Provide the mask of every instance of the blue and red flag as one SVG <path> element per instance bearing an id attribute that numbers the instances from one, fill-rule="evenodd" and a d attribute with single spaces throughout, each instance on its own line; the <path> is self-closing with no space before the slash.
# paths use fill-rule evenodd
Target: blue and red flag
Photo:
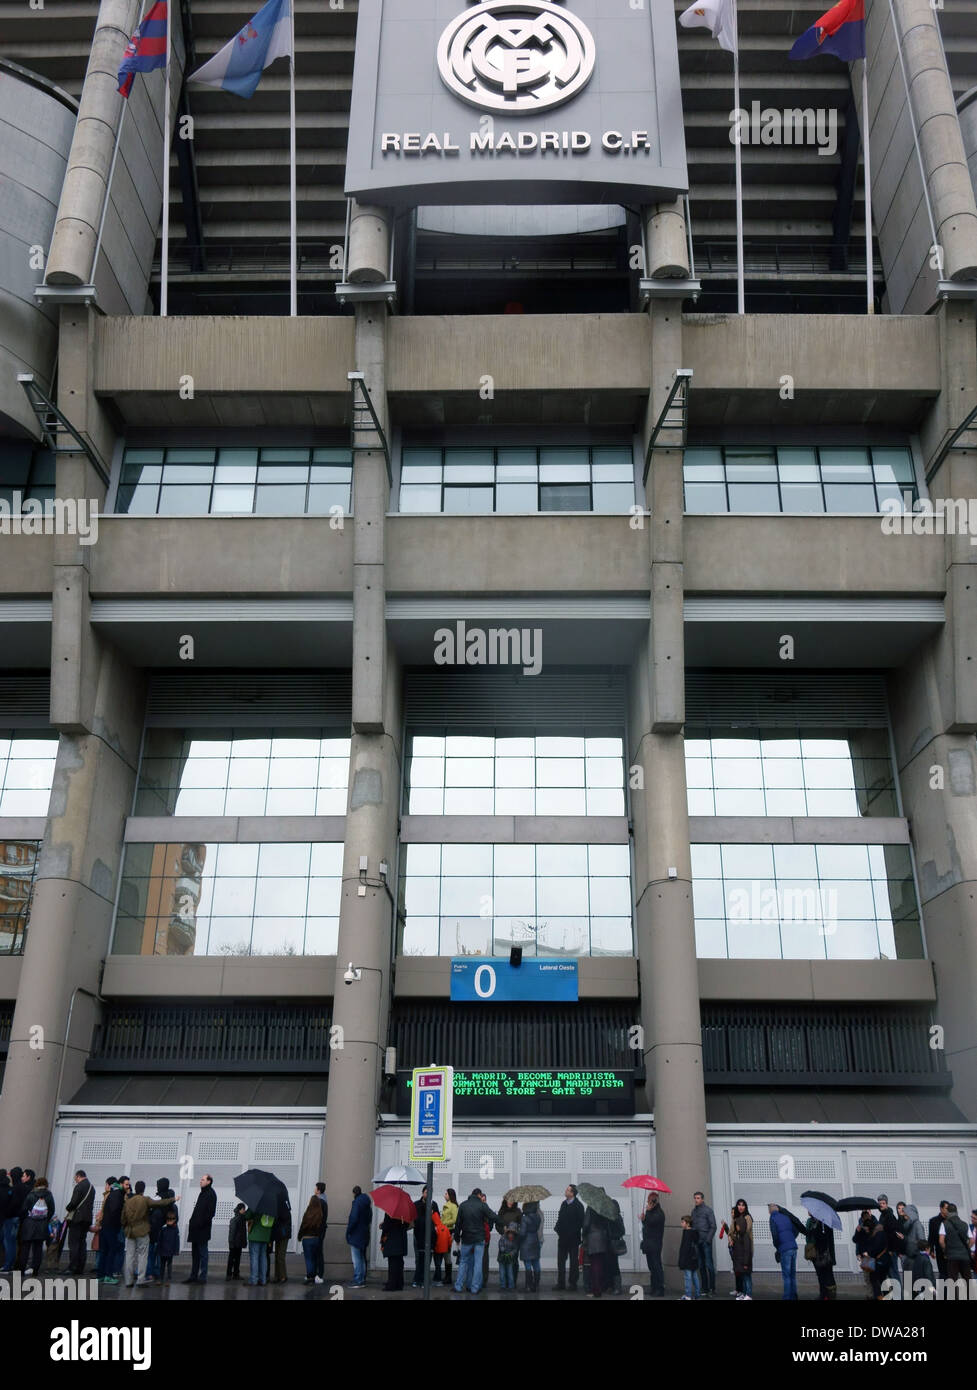
<path id="1" fill-rule="evenodd" d="M 864 0 L 840 0 L 797 39 L 789 54 L 790 59 L 801 60 L 828 53 L 847 61 L 866 58 Z"/>
<path id="2" fill-rule="evenodd" d="M 168 0 L 156 0 L 128 43 L 118 74 L 118 89 L 123 98 L 129 98 L 136 72 L 148 72 L 166 65 L 168 9 Z"/>

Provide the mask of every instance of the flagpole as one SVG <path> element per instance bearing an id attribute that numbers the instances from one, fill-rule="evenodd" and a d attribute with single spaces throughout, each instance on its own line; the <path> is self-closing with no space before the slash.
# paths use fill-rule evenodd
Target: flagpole
<path id="1" fill-rule="evenodd" d="M 160 317 L 167 317 L 168 309 L 169 173 L 170 161 L 171 119 L 170 70 L 171 48 L 171 36 L 170 17 L 173 0 L 168 1 L 166 13 L 166 60 L 164 68 L 164 133 L 162 195 L 162 226 Z"/>
<path id="2" fill-rule="evenodd" d="M 862 78 L 862 134 L 864 169 L 865 242 L 866 246 L 866 281 L 867 311 L 868 315 L 874 315 L 874 278 L 871 181 L 870 156 L 870 128 L 868 97 L 867 66 L 867 56 L 863 59 Z"/>
<path id="3" fill-rule="evenodd" d="M 743 223 L 741 143 L 741 128 L 737 114 L 735 149 L 736 220 L 737 256 L 737 280 L 738 314 L 743 315 L 745 311 L 745 281 Z M 740 93 L 738 39 L 738 20 L 736 0 L 732 0 L 734 39 L 733 57 L 734 61 L 734 109 L 737 113 L 741 110 Z"/>
<path id="4" fill-rule="evenodd" d="M 290 316 L 297 316 L 298 305 L 297 292 L 297 173 L 296 128 L 294 0 L 288 0 L 291 41 L 290 68 Z"/>

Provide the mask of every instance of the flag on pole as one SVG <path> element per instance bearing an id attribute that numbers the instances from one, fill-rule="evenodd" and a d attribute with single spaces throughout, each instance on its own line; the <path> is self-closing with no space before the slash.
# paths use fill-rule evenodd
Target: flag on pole
<path id="1" fill-rule="evenodd" d="M 864 0 L 840 0 L 797 39 L 789 53 L 790 59 L 805 60 L 823 53 L 829 53 L 845 61 L 852 61 L 866 57 Z"/>
<path id="2" fill-rule="evenodd" d="M 189 76 L 188 81 L 225 90 L 249 99 L 258 86 L 263 70 L 279 57 L 292 55 L 291 0 L 269 0 L 239 32 L 239 33 L 206 63 Z"/>
<path id="3" fill-rule="evenodd" d="M 156 0 L 147 14 L 130 39 L 125 51 L 118 75 L 118 90 L 124 98 L 129 98 L 136 72 L 148 72 L 165 66 L 167 61 L 167 46 L 168 0 Z"/>
<path id="4" fill-rule="evenodd" d="M 707 28 L 723 49 L 735 53 L 737 49 L 736 22 L 733 0 L 699 0 L 679 16 L 679 23 L 687 28 L 702 27 Z"/>

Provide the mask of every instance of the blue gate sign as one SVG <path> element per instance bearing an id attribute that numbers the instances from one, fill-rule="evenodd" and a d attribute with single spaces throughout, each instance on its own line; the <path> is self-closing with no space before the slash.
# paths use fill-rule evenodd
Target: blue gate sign
<path id="1" fill-rule="evenodd" d="M 578 961 L 526 959 L 518 966 L 512 966 L 507 958 L 461 957 L 451 959 L 450 980 L 450 999 L 456 1002 L 498 1002 L 531 1001 L 577 1002 L 578 998 Z"/>

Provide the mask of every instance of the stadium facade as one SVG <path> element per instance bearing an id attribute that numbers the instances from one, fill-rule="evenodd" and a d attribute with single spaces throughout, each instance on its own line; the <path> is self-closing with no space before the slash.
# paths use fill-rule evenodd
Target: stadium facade
<path id="1" fill-rule="evenodd" d="M 605 143 L 595 186 L 564 150 L 551 186 L 518 151 L 481 162 L 452 204 L 438 88 L 402 137 L 437 130 L 441 163 L 412 203 L 410 147 L 370 150 L 370 102 L 353 88 L 358 7 L 297 0 L 298 316 L 289 316 L 288 73 L 272 66 L 249 101 L 183 81 L 245 18 L 238 2 L 174 0 L 168 316 L 160 315 L 162 71 L 137 77 L 112 170 L 121 104 L 114 76 L 141 9 L 136 0 L 0 5 L 0 1114 L 4 1161 L 46 1168 L 59 1196 L 80 1164 L 92 1177 L 213 1174 L 227 1216 L 235 1172 L 274 1167 L 294 1204 L 325 1173 L 333 1221 L 331 1255 L 344 1262 L 345 1192 L 406 1155 L 406 1072 L 433 1062 L 461 1071 L 451 1159 L 435 1181 L 497 1198 L 516 1181 L 615 1185 L 654 1170 L 676 1191 L 666 1205 L 672 1235 L 695 1187 L 713 1201 L 883 1190 L 929 1209 L 977 1199 L 977 41 L 972 0 L 870 0 L 867 19 L 875 274 L 866 308 L 860 63 L 788 63 L 791 38 L 815 23 L 822 4 L 745 0 L 738 8 L 744 108 L 817 109 L 837 146 L 742 145 L 746 314 L 737 314 L 730 56 L 706 32 L 672 31 L 672 6 L 654 0 L 661 166 L 657 192 L 644 203 Z M 573 962 L 577 1001 L 452 999 L 451 972 L 521 947 L 524 964 Z M 563 8 L 597 34 L 596 76 L 612 18 L 602 0 Z M 426 6 L 417 45 L 464 5 Z M 568 98 L 553 131 L 588 129 Z"/>

